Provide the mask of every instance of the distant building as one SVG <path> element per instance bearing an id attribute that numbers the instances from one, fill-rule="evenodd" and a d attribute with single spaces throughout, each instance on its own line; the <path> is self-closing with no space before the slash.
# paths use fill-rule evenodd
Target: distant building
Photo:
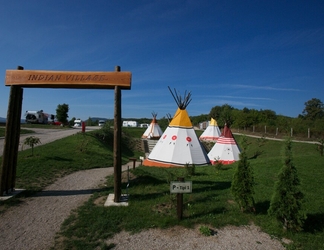
<path id="1" fill-rule="evenodd" d="M 141 124 L 140 123 L 139 127 L 144 128 L 148 128 L 149 126 L 149 124 L 145 123 Z"/>
<path id="2" fill-rule="evenodd" d="M 126 127 L 137 127 L 137 122 L 135 121 L 123 121 L 123 125 L 121 126 Z"/>
<path id="3" fill-rule="evenodd" d="M 205 130 L 209 125 L 209 121 L 205 121 L 200 123 L 199 124 L 199 129 L 201 130 Z"/>

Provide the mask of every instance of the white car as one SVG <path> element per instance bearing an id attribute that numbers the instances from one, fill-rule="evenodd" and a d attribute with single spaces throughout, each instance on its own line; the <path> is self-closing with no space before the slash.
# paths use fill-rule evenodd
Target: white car
<path id="1" fill-rule="evenodd" d="M 99 120 L 98 125 L 100 126 L 104 126 L 105 122 L 104 120 Z"/>

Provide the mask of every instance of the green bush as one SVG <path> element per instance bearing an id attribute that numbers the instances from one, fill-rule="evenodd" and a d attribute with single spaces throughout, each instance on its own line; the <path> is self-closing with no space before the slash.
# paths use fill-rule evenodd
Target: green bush
<path id="1" fill-rule="evenodd" d="M 297 170 L 293 163 L 292 150 L 292 144 L 290 139 L 288 139 L 285 144 L 285 162 L 278 176 L 278 180 L 275 185 L 275 190 L 271 200 L 270 207 L 268 211 L 270 215 L 274 215 L 280 223 L 282 223 L 284 229 L 287 230 L 297 231 L 301 231 L 306 218 L 306 214 L 302 210 L 302 204 L 304 196 L 302 192 L 299 189 L 300 182 L 297 174 Z"/>
<path id="2" fill-rule="evenodd" d="M 242 150 L 240 154 L 240 160 L 238 164 L 237 168 L 234 174 L 232 182 L 231 191 L 242 212 L 251 211 L 255 211 L 254 199 L 253 194 L 254 196 L 254 182 L 253 171 L 248 161 L 247 152 L 246 154 L 247 146 L 247 140 L 244 135 L 242 143 Z"/>

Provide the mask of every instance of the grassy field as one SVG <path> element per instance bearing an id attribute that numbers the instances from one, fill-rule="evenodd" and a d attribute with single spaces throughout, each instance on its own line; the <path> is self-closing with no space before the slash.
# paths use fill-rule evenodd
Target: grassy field
<path id="1" fill-rule="evenodd" d="M 227 225 L 244 225 L 253 223 L 259 226 L 273 237 L 280 239 L 289 238 L 293 243 L 286 245 L 287 249 L 324 249 L 324 243 L 323 223 L 324 215 L 323 185 L 324 179 L 324 159 L 316 149 L 315 145 L 300 143 L 293 143 L 294 160 L 302 183 L 301 188 L 305 195 L 304 207 L 308 217 L 305 224 L 304 231 L 297 233 L 285 232 L 275 219 L 267 214 L 277 175 L 283 164 L 283 143 L 276 141 L 266 141 L 265 145 L 260 147 L 259 141 L 254 138 L 249 138 L 250 144 L 249 148 L 250 164 L 253 169 L 256 183 L 255 188 L 256 214 L 241 213 L 236 205 L 230 192 L 230 187 L 236 164 L 225 166 L 218 170 L 214 166 L 196 167 L 194 175 L 188 175 L 187 169 L 167 169 L 147 167 L 140 167 L 131 172 L 130 187 L 128 191 L 130 195 L 129 207 L 116 208 L 112 207 L 108 208 L 103 207 L 103 202 L 109 193 L 113 192 L 113 178 L 107 180 L 108 187 L 95 195 L 64 223 L 59 239 L 65 248 L 90 249 L 100 246 L 104 249 L 110 247 L 104 246 L 103 240 L 124 229 L 133 232 L 155 227 L 164 228 L 180 225 L 192 228 L 195 224 L 218 228 Z M 184 217 L 182 221 L 177 221 L 176 206 L 176 195 L 170 195 L 169 182 L 178 178 L 176 177 L 185 177 L 185 180 L 191 180 L 193 184 L 193 193 L 184 195 Z M 255 158 L 256 151 L 261 151 L 261 155 Z M 126 192 L 126 182 L 124 182 L 124 192 Z M 238 135 L 236 140 L 241 141 Z"/>
<path id="2" fill-rule="evenodd" d="M 33 192 L 38 191 L 56 180 L 57 178 L 78 170 L 113 166 L 113 150 L 112 145 L 113 141 L 111 135 L 107 136 L 103 139 L 104 134 L 101 134 L 100 130 L 89 133 L 79 133 L 75 135 L 55 141 L 51 143 L 34 148 L 34 156 L 31 155 L 31 151 L 30 149 L 18 152 L 16 187 L 23 188 Z M 127 143 L 128 138 L 123 138 L 127 141 L 123 144 L 122 161 L 123 163 L 127 163 L 129 157 L 138 157 L 140 152 L 133 152 L 129 147 Z"/>
<path id="3" fill-rule="evenodd" d="M 130 199 L 128 207 L 104 207 L 103 203 L 109 193 L 113 193 L 113 180 L 111 176 L 107 180 L 107 187 L 94 195 L 65 221 L 57 238 L 57 245 L 64 249 L 93 249 L 98 246 L 102 249 L 107 249 L 111 247 L 104 244 L 103 240 L 124 229 L 133 232 L 155 227 L 164 228 L 180 225 L 192 228 L 195 224 L 218 228 L 227 225 L 243 225 L 254 223 L 275 238 L 289 238 L 293 243 L 287 245 L 287 249 L 324 249 L 324 191 L 323 187 L 324 179 L 324 157 L 321 157 L 315 145 L 303 143 L 293 143 L 293 156 L 301 183 L 301 188 L 305 196 L 304 208 L 308 216 L 303 231 L 298 233 L 285 232 L 275 219 L 267 214 L 277 175 L 283 164 L 283 142 L 267 140 L 263 147 L 256 138 L 248 138 L 250 143 L 249 148 L 250 165 L 253 169 L 256 183 L 255 188 L 256 214 L 241 213 L 236 205 L 230 192 L 231 182 L 237 163 L 225 166 L 219 169 L 214 166 L 196 167 L 194 174 L 189 174 L 185 168 L 167 169 L 141 166 L 131 171 L 129 189 Z M 26 188 L 31 191 L 38 191 L 62 175 L 81 169 L 112 166 L 112 154 L 111 139 L 111 135 L 105 134 L 106 142 L 102 140 L 102 136 L 95 135 L 96 131 L 69 137 L 46 145 L 35 148 L 33 158 L 29 149 L 19 153 L 17 176 L 17 187 Z M 192 181 L 193 193 L 184 195 L 184 212 L 182 221 L 178 221 L 176 213 L 176 195 L 170 195 L 169 182 L 177 179 L 178 176 Z M 125 138 L 123 145 L 123 162 L 127 162 L 128 158 L 132 156 L 138 157 L 141 153 L 132 151 L 128 146 L 130 138 Z M 138 138 L 144 131 L 130 128 L 122 130 L 127 134 Z M 19 204 L 20 196 L 7 202 L 0 203 L 0 207 L 4 207 Z M 126 193 L 127 174 L 123 173 L 123 193 Z M 237 142 L 241 140 L 241 136 L 236 136 Z M 255 157 L 257 150 L 260 154 Z"/>

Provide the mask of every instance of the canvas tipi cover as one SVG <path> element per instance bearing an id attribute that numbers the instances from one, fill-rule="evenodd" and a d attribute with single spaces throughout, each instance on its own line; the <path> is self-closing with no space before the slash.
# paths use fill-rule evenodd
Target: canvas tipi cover
<path id="1" fill-rule="evenodd" d="M 157 122 L 156 116 L 158 115 L 156 113 L 152 113 L 153 117 L 153 119 L 151 123 L 144 133 L 143 132 L 142 138 L 145 139 L 159 139 L 163 133 L 163 132 Z"/>
<path id="2" fill-rule="evenodd" d="M 208 156 L 210 160 L 213 164 L 217 162 L 216 161 L 220 162 L 224 164 L 230 164 L 234 162 L 239 160 L 240 149 L 239 148 L 237 144 L 229 127 L 225 124 L 223 131 L 221 135 L 213 147 L 208 154 Z"/>
<path id="3" fill-rule="evenodd" d="M 209 124 L 205 130 L 201 135 L 199 138 L 200 140 L 209 141 L 217 141 L 221 134 L 220 130 L 215 119 L 211 118 L 211 120 Z"/>
<path id="4" fill-rule="evenodd" d="M 144 166 L 171 167 L 183 167 L 187 164 L 199 166 L 200 165 L 209 165 L 210 161 L 195 132 L 187 112 L 186 108 L 190 101 L 190 93 L 182 100 L 178 95 L 174 96 L 171 90 L 170 91 L 178 105 L 178 108 L 172 120 L 167 128 L 158 141 L 148 157 L 143 163 Z"/>

